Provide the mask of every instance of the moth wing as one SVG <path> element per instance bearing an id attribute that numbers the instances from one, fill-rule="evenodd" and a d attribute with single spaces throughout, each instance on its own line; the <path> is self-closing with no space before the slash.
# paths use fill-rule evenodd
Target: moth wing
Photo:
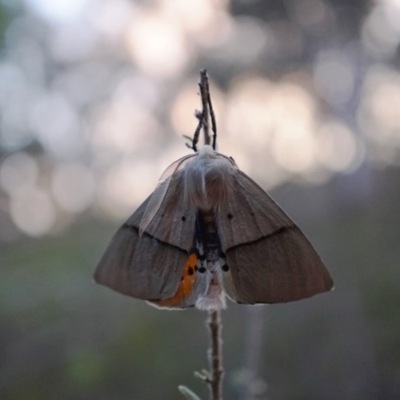
<path id="1" fill-rule="evenodd" d="M 185 208 L 182 193 L 182 180 L 178 174 L 172 177 L 167 192 L 163 201 L 151 222 L 140 238 L 139 233 L 140 222 L 151 199 L 151 195 L 119 229 L 114 236 L 97 266 L 94 276 L 95 281 L 123 294 L 146 300 L 161 300 L 173 296 L 177 291 L 182 275 L 185 263 L 187 259 L 192 245 L 195 223 L 195 212 Z"/>
<path id="2" fill-rule="evenodd" d="M 224 285 L 228 295 L 233 299 L 241 303 L 272 303 L 293 301 L 312 296 L 318 293 L 331 290 L 333 286 L 332 278 L 315 250 L 304 234 L 263 189 L 242 172 L 238 170 L 235 181 L 234 194 L 228 198 L 226 203 L 219 212 L 217 223 L 222 248 L 225 253 L 229 272 L 225 274 Z"/>
<path id="3" fill-rule="evenodd" d="M 198 273 L 196 268 L 197 258 L 196 254 L 192 253 L 187 258 L 180 283 L 174 295 L 168 298 L 158 301 L 153 301 L 149 303 L 159 308 L 187 308 L 195 306 L 198 298 L 203 296 L 207 289 L 208 285 L 207 274 Z"/>
<path id="4" fill-rule="evenodd" d="M 183 157 L 171 164 L 163 173 L 160 178 L 155 190 L 151 196 L 149 201 L 146 207 L 140 222 L 139 231 L 140 237 L 146 229 L 150 224 L 155 216 L 163 201 L 169 188 L 169 186 L 172 180 L 171 178 L 183 163 L 187 160 L 191 158 L 196 155 L 191 154 Z"/>

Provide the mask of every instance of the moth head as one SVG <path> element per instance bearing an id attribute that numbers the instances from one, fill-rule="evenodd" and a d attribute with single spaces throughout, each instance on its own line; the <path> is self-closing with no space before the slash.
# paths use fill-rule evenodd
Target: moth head
<path id="1" fill-rule="evenodd" d="M 227 199 L 233 193 L 234 183 L 234 176 L 237 171 L 237 167 L 233 164 L 229 158 L 215 152 L 210 146 L 206 145 L 200 149 L 198 155 L 187 162 L 182 171 L 184 194 L 188 207 L 191 208 L 207 210 L 212 209 L 218 209 Z"/>

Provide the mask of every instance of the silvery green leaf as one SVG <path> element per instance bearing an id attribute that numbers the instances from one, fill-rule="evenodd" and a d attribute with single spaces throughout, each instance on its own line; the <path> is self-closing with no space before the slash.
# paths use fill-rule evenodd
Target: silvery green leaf
<path id="1" fill-rule="evenodd" d="M 201 400 L 196 394 L 186 387 L 181 385 L 179 386 L 178 387 L 179 391 L 187 398 L 185 399 L 192 400 Z"/>

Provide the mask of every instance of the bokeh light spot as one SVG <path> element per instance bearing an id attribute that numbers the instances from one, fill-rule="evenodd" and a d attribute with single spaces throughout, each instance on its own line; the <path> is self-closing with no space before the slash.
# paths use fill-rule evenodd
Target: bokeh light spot
<path id="1" fill-rule="evenodd" d="M 25 0 L 26 4 L 31 7 L 41 16 L 45 18 L 49 21 L 55 23 L 68 22 L 75 19 L 79 16 L 89 0 L 59 0 L 55 1 L 51 0 Z"/>
<path id="2" fill-rule="evenodd" d="M 314 80 L 317 91 L 323 98 L 325 100 L 333 105 L 338 105 L 347 103 L 350 99 L 353 93 L 354 87 L 354 78 L 353 69 L 348 59 L 342 54 L 335 52 L 326 52 L 321 54 L 317 61 L 314 73 Z"/>
<path id="3" fill-rule="evenodd" d="M 38 168 L 36 160 L 31 156 L 23 152 L 15 153 L 5 158 L 0 167 L 0 186 L 11 196 L 17 196 L 22 194 L 33 187 L 36 182 L 38 175 Z"/>
<path id="4" fill-rule="evenodd" d="M 388 18 L 389 13 L 385 11 L 381 5 L 377 5 L 372 11 L 365 20 L 361 34 L 362 38 L 362 42 L 366 50 L 373 56 L 385 58 L 393 56 L 396 51 L 396 49 L 400 42 L 400 31 L 395 26 L 400 26 L 400 19 L 397 20 L 397 24 L 393 24 L 393 18 L 396 14 L 392 15 L 391 19 Z"/>
<path id="5" fill-rule="evenodd" d="M 231 140 L 241 142 L 247 148 L 253 147 L 264 148 L 269 143 L 273 125 L 273 111 L 268 108 L 272 103 L 271 99 L 273 96 L 274 86 L 267 80 L 260 77 L 244 77 L 233 82 L 229 90 L 228 103 L 227 126 Z"/>
<path id="6" fill-rule="evenodd" d="M 41 236 L 49 233 L 54 224 L 56 215 L 54 206 L 48 194 L 45 192 L 36 188 L 33 188 L 26 191 L 21 195 L 11 198 L 10 206 L 11 216 L 13 221 L 20 230 L 26 234 L 32 236 Z"/>
<path id="7" fill-rule="evenodd" d="M 94 179 L 90 170 L 82 164 L 75 163 L 73 164 L 59 165 L 54 169 L 52 176 L 52 192 L 59 205 L 65 210 L 72 213 L 82 212 L 90 206 L 93 200 L 94 194 Z"/>
<path id="8" fill-rule="evenodd" d="M 344 125 L 338 122 L 331 122 L 322 126 L 319 131 L 318 150 L 317 154 L 319 159 L 322 164 L 333 171 L 344 171 L 352 165 L 356 157 L 357 143 L 353 133 Z"/>
<path id="9" fill-rule="evenodd" d="M 30 118 L 31 127 L 34 131 L 44 147 L 53 154 L 62 157 L 71 156 L 79 153 L 82 149 L 82 134 L 77 113 L 72 103 L 68 101 L 66 97 L 58 93 L 49 93 L 42 96 L 32 107 Z"/>
<path id="10" fill-rule="evenodd" d="M 288 0 L 287 3 L 290 13 L 293 17 L 293 19 L 303 27 L 310 30 L 321 29 L 323 25 L 326 21 L 329 14 L 327 4 L 320 0 L 300 0 L 292 1 Z"/>
<path id="11" fill-rule="evenodd" d="M 158 79 L 169 78 L 174 77 L 184 69 L 188 62 L 190 57 L 190 50 L 185 46 L 183 36 L 178 26 L 164 18 L 161 13 L 147 11 L 141 14 L 134 19 L 127 34 L 127 48 L 135 63 L 146 73 Z"/>
<path id="12" fill-rule="evenodd" d="M 126 158 L 110 168 L 101 181 L 99 187 L 99 196 L 98 201 L 105 214 L 114 218 L 121 218 L 134 211 L 138 204 L 142 202 L 154 189 L 157 182 L 159 169 L 156 163 L 146 160 L 135 160 Z"/>
<path id="13" fill-rule="evenodd" d="M 103 149 L 108 152 L 113 151 L 124 154 L 129 154 L 134 151 L 145 148 L 150 148 L 155 144 L 157 139 L 162 132 L 162 129 L 152 115 L 134 101 L 128 98 L 115 99 L 110 105 L 104 105 L 97 110 L 95 117 L 94 126 L 92 132 L 92 143 L 96 145 L 99 149 Z"/>
<path id="14" fill-rule="evenodd" d="M 397 71 L 381 66 L 375 66 L 369 70 L 364 84 L 362 101 L 358 111 L 358 121 L 361 130 L 371 141 L 377 145 L 392 149 L 391 151 L 385 153 L 388 157 L 385 162 L 391 163 L 393 158 L 393 150 L 400 147 L 400 75 Z"/>

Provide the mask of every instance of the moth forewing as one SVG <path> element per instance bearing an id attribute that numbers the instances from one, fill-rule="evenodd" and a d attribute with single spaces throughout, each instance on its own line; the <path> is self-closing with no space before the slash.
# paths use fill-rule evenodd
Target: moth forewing
<path id="1" fill-rule="evenodd" d="M 175 174 L 171 179 L 164 198 L 144 232 L 139 236 L 140 223 L 151 199 L 150 196 L 117 232 L 114 236 L 99 263 L 95 273 L 95 281 L 124 294 L 147 300 L 162 300 L 173 296 L 177 290 L 182 277 L 182 272 L 191 248 L 194 233 L 196 212 L 187 208 L 181 195 L 182 189 L 182 178 Z"/>
<path id="2" fill-rule="evenodd" d="M 235 291 L 231 290 L 231 296 L 241 303 L 264 303 L 285 302 L 308 297 L 318 293 L 330 290 L 333 286 L 333 282 L 328 272 L 320 258 L 306 237 L 296 225 L 272 199 L 268 194 L 261 189 L 258 185 L 242 172 L 238 171 L 235 177 L 235 195 L 229 198 L 225 208 L 219 213 L 217 222 L 222 249 L 226 255 L 226 259 L 232 275 L 232 280 Z"/>
<path id="3" fill-rule="evenodd" d="M 142 299 L 158 299 L 169 296 L 175 292 L 179 284 L 181 274 L 177 269 L 177 265 L 183 265 L 186 258 L 186 252 L 176 247 L 166 246 L 147 234 L 139 239 L 138 228 L 140 220 L 149 200 L 148 198 L 138 209 L 117 231 L 111 240 L 97 266 L 94 276 L 96 282 L 123 294 Z"/>
<path id="4" fill-rule="evenodd" d="M 145 210 L 141 219 L 139 229 L 139 234 L 141 237 L 143 233 L 150 224 L 158 211 L 161 205 L 164 200 L 170 185 L 176 172 L 186 161 L 195 156 L 193 154 L 182 157 L 170 165 L 163 173 L 160 178 L 156 188 L 152 194 Z"/>
<path id="5" fill-rule="evenodd" d="M 186 204 L 182 194 L 184 190 L 184 184 L 182 172 L 178 170 L 170 179 L 166 193 L 163 200 L 157 210 L 155 211 L 154 216 L 144 232 L 144 236 L 147 235 L 152 237 L 162 244 L 171 247 L 175 247 L 188 255 L 191 249 L 195 227 L 196 210 L 190 207 Z"/>

